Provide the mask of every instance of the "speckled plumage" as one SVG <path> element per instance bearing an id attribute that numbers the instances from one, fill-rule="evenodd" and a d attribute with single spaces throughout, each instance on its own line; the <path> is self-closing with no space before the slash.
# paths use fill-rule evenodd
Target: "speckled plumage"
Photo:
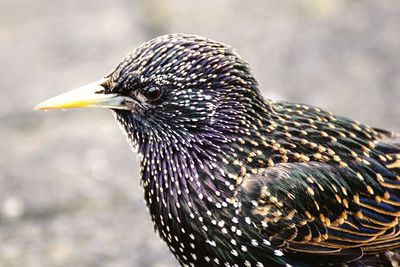
<path id="1" fill-rule="evenodd" d="M 400 214 L 400 140 L 388 132 L 372 128 L 349 119 L 306 105 L 266 100 L 261 96 L 258 83 L 243 60 L 229 46 L 200 37 L 179 34 L 162 36 L 144 44 L 131 53 L 108 77 L 108 81 L 103 85 L 106 93 L 116 93 L 131 97 L 130 110 L 114 110 L 117 119 L 140 158 L 142 183 L 144 194 L 155 228 L 183 266 L 312 266 L 320 264 L 359 266 L 396 264 L 396 248 L 400 246 L 399 218 Z M 160 90 L 160 96 L 149 100 L 145 96 L 150 87 Z"/>

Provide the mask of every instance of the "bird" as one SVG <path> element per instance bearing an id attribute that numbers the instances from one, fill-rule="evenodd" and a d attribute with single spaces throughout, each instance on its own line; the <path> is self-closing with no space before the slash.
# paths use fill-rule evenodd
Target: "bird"
<path id="1" fill-rule="evenodd" d="M 230 46 L 201 36 L 185 34 L 167 34 L 145 42 L 128 55 L 112 72 L 96 82 L 51 98 L 36 106 L 37 110 L 97 107 L 110 109 L 140 161 L 140 181 L 155 230 L 166 244 L 181 266 L 379 266 L 399 266 L 400 228 L 400 135 L 389 131 L 375 128 L 311 105 L 266 99 L 262 96 L 259 84 L 247 62 Z"/>

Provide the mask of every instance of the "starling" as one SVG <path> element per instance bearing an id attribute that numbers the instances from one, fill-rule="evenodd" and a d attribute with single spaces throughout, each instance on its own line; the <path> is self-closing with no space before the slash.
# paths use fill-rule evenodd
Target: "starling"
<path id="1" fill-rule="evenodd" d="M 182 266 L 316 266 L 320 265 L 341 266 L 398 266 L 400 241 L 400 136 L 384 130 L 373 128 L 352 120 L 309 105 L 268 100 L 262 97 L 259 86 L 248 65 L 233 49 L 224 44 L 198 36 L 179 34 L 172 34 L 159 37 L 143 44 L 126 57 L 113 72 L 97 82 L 52 98 L 38 105 L 36 109 L 91 107 L 110 108 L 132 147 L 138 152 L 141 169 L 141 184 L 144 190 L 144 196 L 155 228 Z"/>

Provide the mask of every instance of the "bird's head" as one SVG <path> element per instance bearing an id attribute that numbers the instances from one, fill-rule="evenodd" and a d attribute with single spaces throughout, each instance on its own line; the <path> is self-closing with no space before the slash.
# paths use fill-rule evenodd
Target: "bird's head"
<path id="1" fill-rule="evenodd" d="M 246 117 L 244 113 L 255 103 L 262 101 L 258 91 L 258 86 L 247 65 L 231 48 L 221 43 L 197 36 L 178 34 L 172 34 L 159 37 L 143 44 L 126 57 L 113 72 L 99 81 L 52 98 L 38 105 L 35 109 L 41 109 L 95 107 L 103 107 L 112 109 L 115 113 L 118 121 L 123 125 L 126 131 L 142 135 L 153 134 L 157 135 L 162 131 L 167 134 L 175 132 L 191 133 L 200 132 L 207 128 L 222 129 L 232 127 L 237 127 L 237 120 L 242 121 Z M 133 139 L 138 139 L 132 134 Z"/>

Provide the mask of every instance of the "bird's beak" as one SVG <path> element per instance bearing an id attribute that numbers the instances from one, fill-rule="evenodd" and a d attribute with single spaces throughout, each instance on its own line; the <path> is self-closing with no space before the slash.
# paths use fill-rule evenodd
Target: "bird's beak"
<path id="1" fill-rule="evenodd" d="M 104 88 L 103 84 L 108 80 L 102 79 L 95 82 L 79 88 L 72 90 L 51 98 L 37 105 L 34 109 L 35 110 L 61 109 L 76 108 L 86 108 L 93 107 L 102 108 L 123 109 L 127 109 L 129 108 L 123 104 L 130 99 L 127 97 L 112 93 L 108 94 L 104 93 Z"/>

